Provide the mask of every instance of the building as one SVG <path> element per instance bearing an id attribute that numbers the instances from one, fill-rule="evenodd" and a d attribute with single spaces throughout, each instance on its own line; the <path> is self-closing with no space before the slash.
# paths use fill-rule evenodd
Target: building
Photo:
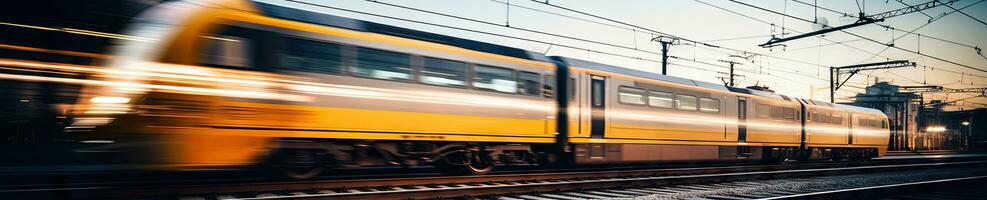
<path id="1" fill-rule="evenodd" d="M 889 127 L 891 131 L 891 140 L 889 143 L 889 150 L 914 150 L 916 146 L 916 139 L 918 135 L 920 124 L 918 123 L 920 115 L 920 106 L 922 101 L 922 97 L 913 93 L 900 91 L 900 86 L 890 84 L 886 82 L 881 82 L 867 87 L 864 94 L 857 94 L 854 98 L 852 105 L 877 109 L 882 111 L 889 117 Z M 927 145 L 927 143 L 919 142 L 919 145 Z"/>
<path id="2" fill-rule="evenodd" d="M 987 150 L 987 127 L 987 108 L 977 108 L 979 109 L 944 112 L 941 115 L 940 122 L 947 131 L 955 131 L 960 139 L 956 143 L 964 149 L 975 150 Z"/>

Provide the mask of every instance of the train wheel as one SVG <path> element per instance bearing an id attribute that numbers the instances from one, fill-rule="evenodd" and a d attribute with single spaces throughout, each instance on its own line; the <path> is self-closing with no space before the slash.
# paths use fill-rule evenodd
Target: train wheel
<path id="1" fill-rule="evenodd" d="M 831 158 L 833 162 L 838 162 L 842 161 L 848 157 L 845 151 L 838 149 L 833 149 L 835 150 L 831 151 L 831 155 L 830 158 Z"/>
<path id="2" fill-rule="evenodd" d="M 322 173 L 325 169 L 322 157 L 316 152 L 309 150 L 300 150 L 292 150 L 285 152 L 281 155 L 283 166 L 281 170 L 286 177 L 294 179 L 309 179 Z"/>
<path id="3" fill-rule="evenodd" d="M 477 153 L 467 150 L 458 150 L 446 154 L 443 159 L 435 163 L 435 166 L 439 168 L 442 173 L 457 175 L 481 175 L 489 173 L 493 168 L 493 163 L 490 159 L 486 159 Z"/>

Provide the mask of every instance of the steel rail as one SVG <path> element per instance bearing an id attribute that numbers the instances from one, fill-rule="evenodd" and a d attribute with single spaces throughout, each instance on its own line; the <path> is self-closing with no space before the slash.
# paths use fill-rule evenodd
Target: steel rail
<path id="1" fill-rule="evenodd" d="M 184 186 L 161 188 L 113 188 L 103 195 L 109 198 L 130 198 L 154 196 L 191 197 L 204 196 L 227 199 L 368 199 L 446 198 L 576 190 L 635 187 L 760 179 L 770 179 L 825 175 L 829 173 L 865 172 L 950 166 L 954 165 L 987 164 L 987 161 L 964 161 L 948 163 L 890 164 L 861 163 L 857 162 L 845 163 L 821 163 L 797 165 L 781 165 L 671 169 L 612 171 L 548 173 L 514 174 L 479 176 L 458 176 L 355 180 L 338 180 L 252 184 Z"/>

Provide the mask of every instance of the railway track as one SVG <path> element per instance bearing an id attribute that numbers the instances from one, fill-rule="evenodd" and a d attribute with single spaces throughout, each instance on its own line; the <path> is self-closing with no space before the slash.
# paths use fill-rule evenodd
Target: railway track
<path id="1" fill-rule="evenodd" d="M 941 192 L 934 194 L 919 194 L 915 191 L 940 191 L 944 186 L 965 185 L 979 186 L 987 180 L 987 169 L 982 169 L 983 163 L 958 163 L 929 168 L 922 165 L 896 166 L 896 170 L 866 172 L 854 170 L 848 173 L 836 175 L 797 176 L 782 178 L 756 179 L 733 181 L 714 181 L 703 183 L 620 187 L 601 189 L 592 189 L 488 196 L 483 198 L 512 200 L 521 199 L 612 199 L 616 198 L 637 199 L 702 199 L 725 200 L 756 199 L 770 200 L 787 199 L 870 199 L 890 197 L 894 199 L 911 199 L 916 196 L 923 195 L 925 199 L 959 199 L 956 195 L 948 192 Z M 957 191 L 968 193 L 967 197 L 975 196 L 969 199 L 984 199 L 974 194 L 987 194 L 979 188 L 961 188 Z"/>
<path id="2" fill-rule="evenodd" d="M 956 160 L 930 159 L 914 159 L 861 162 L 817 163 L 774 165 L 707 167 L 667 169 L 649 169 L 593 171 L 536 172 L 480 176 L 441 176 L 301 181 L 217 183 L 213 182 L 205 183 L 199 182 L 158 184 L 100 185 L 76 185 L 69 187 L 7 192 L 0 191 L 0 196 L 12 196 L 62 198 L 113 198 L 126 199 L 141 198 L 182 199 L 296 199 L 384 199 L 480 197 L 492 198 L 496 197 L 515 198 L 525 194 L 541 194 L 554 195 L 560 191 L 585 191 L 608 190 L 616 188 L 640 188 L 662 186 L 719 183 L 753 180 L 780 179 L 807 176 L 824 176 L 835 174 L 906 170 L 922 168 L 970 165 L 977 165 L 987 161 Z"/>

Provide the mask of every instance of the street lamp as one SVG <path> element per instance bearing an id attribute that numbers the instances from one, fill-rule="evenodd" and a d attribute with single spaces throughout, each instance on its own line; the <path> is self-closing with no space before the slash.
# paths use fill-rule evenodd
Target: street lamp
<path id="1" fill-rule="evenodd" d="M 946 130 L 946 128 L 942 126 L 937 126 L 933 127 L 928 127 L 926 128 L 926 132 L 945 132 Z"/>
<path id="2" fill-rule="evenodd" d="M 964 149 L 965 147 L 968 151 L 970 149 L 969 145 L 969 141 L 972 134 L 972 128 L 969 121 L 964 121 L 960 124 L 967 127 L 967 129 L 966 133 L 963 138 L 964 140 Z"/>

